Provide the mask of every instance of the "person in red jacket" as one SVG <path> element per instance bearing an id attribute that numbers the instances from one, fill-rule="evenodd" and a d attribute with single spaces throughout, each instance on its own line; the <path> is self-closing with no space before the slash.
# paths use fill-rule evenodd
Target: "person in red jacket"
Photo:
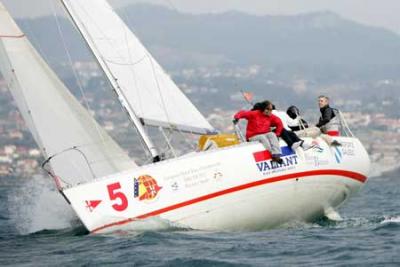
<path id="1" fill-rule="evenodd" d="M 281 163 L 283 162 L 280 157 L 282 153 L 277 136 L 280 136 L 283 130 L 283 125 L 280 119 L 276 116 L 272 114 L 273 106 L 270 101 L 262 101 L 264 102 L 257 103 L 252 110 L 248 111 L 242 110 L 238 112 L 234 115 L 234 123 L 236 123 L 241 119 L 245 119 L 248 121 L 246 131 L 246 139 L 249 141 L 258 141 L 262 143 L 266 149 L 271 152 L 272 160 Z M 275 132 L 271 132 L 271 127 L 275 127 Z"/>

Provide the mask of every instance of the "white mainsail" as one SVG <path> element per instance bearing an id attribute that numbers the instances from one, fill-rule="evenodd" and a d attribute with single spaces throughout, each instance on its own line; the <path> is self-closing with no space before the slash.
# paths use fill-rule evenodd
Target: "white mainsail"
<path id="1" fill-rule="evenodd" d="M 136 167 L 136 165 L 105 131 L 96 122 L 89 113 L 73 96 L 40 56 L 27 39 L 0 2 L 0 70 L 8 85 L 20 111 L 28 127 L 46 158 L 52 157 L 49 163 L 53 173 L 69 183 L 74 184 Z"/>
<path id="2" fill-rule="evenodd" d="M 175 130 L 202 134 L 215 132 L 215 130 L 180 90 L 122 20 L 106 0 L 62 0 L 66 9 L 91 49 L 120 98 L 121 103 L 126 107 L 131 118 L 135 116 L 145 125 L 160 126 Z"/>

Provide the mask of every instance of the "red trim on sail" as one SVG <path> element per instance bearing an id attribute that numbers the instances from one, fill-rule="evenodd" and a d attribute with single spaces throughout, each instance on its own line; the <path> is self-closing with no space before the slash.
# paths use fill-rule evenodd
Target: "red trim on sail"
<path id="1" fill-rule="evenodd" d="M 25 37 L 25 34 L 20 34 L 22 35 L 0 35 L 0 38 L 20 38 Z"/>
<path id="2" fill-rule="evenodd" d="M 367 177 L 359 173 L 348 171 L 329 169 L 327 170 L 318 170 L 301 172 L 278 176 L 272 178 L 268 178 L 234 187 L 213 193 L 183 202 L 179 203 L 160 209 L 132 218 L 108 224 L 97 228 L 91 232 L 94 233 L 99 231 L 113 226 L 122 225 L 130 222 L 139 220 L 151 217 L 158 215 L 177 209 L 197 203 L 231 193 L 254 187 L 266 184 L 287 180 L 293 179 L 304 178 L 311 176 L 324 175 L 335 175 L 340 176 L 358 181 L 362 183 L 366 181 Z"/>

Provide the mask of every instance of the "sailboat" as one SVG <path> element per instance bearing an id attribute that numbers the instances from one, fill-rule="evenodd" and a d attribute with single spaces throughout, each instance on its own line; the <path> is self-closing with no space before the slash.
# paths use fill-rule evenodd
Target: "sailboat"
<path id="1" fill-rule="evenodd" d="M 271 156 L 259 142 L 218 142 L 219 134 L 181 91 L 112 8 L 105 0 L 62 0 L 63 5 L 96 59 L 132 123 L 151 156 L 149 162 L 140 166 L 131 158 L 95 120 L 84 106 L 77 101 L 37 52 L 6 10 L 0 3 L 0 70 L 26 123 L 46 160 L 42 165 L 54 180 L 59 191 L 91 233 L 103 233 L 127 229 L 152 218 L 161 220 L 176 226 L 190 229 L 223 231 L 267 229 L 292 221 L 309 221 L 332 214 L 366 183 L 370 163 L 368 155 L 362 144 L 343 122 L 341 135 L 335 139 L 342 143 L 342 147 L 329 147 L 320 137 L 312 141 L 317 145 L 306 151 L 299 149 L 293 151 L 281 140 L 283 164 L 271 161 Z M 192 151 L 183 155 L 164 159 L 148 133 L 149 127 L 201 135 L 200 139 L 213 142 L 214 146 Z"/>

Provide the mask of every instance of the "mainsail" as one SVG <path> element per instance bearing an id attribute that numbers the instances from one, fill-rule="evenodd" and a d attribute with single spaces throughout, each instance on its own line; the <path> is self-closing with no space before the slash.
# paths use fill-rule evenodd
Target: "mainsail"
<path id="1" fill-rule="evenodd" d="M 89 113 L 73 96 L 40 56 L 21 31 L 0 2 L 0 70 L 8 85 L 20 111 L 27 125 L 45 157 L 50 158 L 49 163 L 53 173 L 69 183 L 73 184 L 136 167 L 136 165 L 105 131 L 96 122 Z"/>
<path id="2" fill-rule="evenodd" d="M 181 91 L 112 8 L 106 0 L 61 0 L 67 10 L 111 82 L 119 96 L 122 105 L 126 107 L 131 118 L 136 116 L 144 125 L 159 126 L 180 131 L 202 134 L 214 132 L 216 131 Z"/>

